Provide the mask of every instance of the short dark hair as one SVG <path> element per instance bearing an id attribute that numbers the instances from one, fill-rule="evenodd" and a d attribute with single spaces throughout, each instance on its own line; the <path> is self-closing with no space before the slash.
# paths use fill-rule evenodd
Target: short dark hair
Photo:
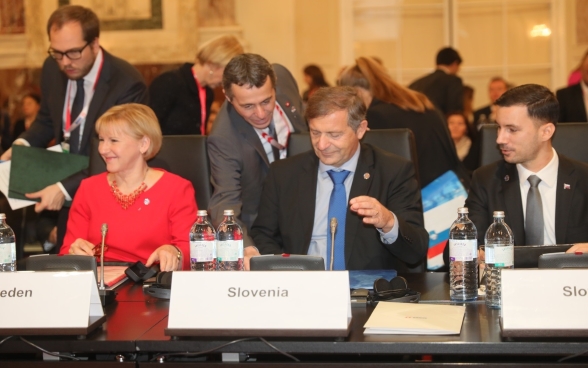
<path id="1" fill-rule="evenodd" d="M 225 94 L 230 100 L 233 96 L 232 89 L 232 84 L 243 86 L 254 87 L 259 88 L 264 85 L 269 77 L 273 88 L 275 89 L 276 81 L 276 76 L 272 66 L 265 58 L 256 54 L 246 53 L 234 57 L 226 66 L 223 75 L 222 83 Z"/>
<path id="2" fill-rule="evenodd" d="M 447 47 L 442 49 L 437 53 L 436 60 L 436 65 L 450 65 L 456 62 L 460 65 L 462 63 L 462 59 L 459 54 L 456 50 L 450 47 Z"/>
<path id="3" fill-rule="evenodd" d="M 496 100 L 495 105 L 502 107 L 509 107 L 518 105 L 527 107 L 527 112 L 530 117 L 542 123 L 550 123 L 557 124 L 559 117 L 559 104 L 554 94 L 547 87 L 535 84 L 525 84 L 508 90 L 500 97 Z"/>
<path id="4" fill-rule="evenodd" d="M 52 13 L 47 23 L 47 33 L 49 37 L 52 28 L 62 29 L 63 25 L 69 22 L 78 22 L 81 26 L 84 40 L 89 43 L 99 37 L 100 29 L 99 20 L 97 16 L 91 9 L 76 5 L 67 5 L 60 7 Z"/>
<path id="5" fill-rule="evenodd" d="M 311 95 L 308 101 L 308 105 L 305 114 L 307 121 L 326 116 L 338 111 L 347 111 L 348 115 L 348 125 L 356 132 L 361 122 L 365 120 L 367 108 L 360 96 L 355 88 L 348 86 L 337 86 L 335 87 L 324 87 L 319 89 Z"/>

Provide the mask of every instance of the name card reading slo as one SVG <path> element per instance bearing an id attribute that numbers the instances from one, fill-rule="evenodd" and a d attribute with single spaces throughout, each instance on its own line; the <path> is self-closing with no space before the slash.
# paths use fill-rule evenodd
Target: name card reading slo
<path id="1" fill-rule="evenodd" d="M 554 336 L 588 336 L 588 316 L 585 312 L 588 305 L 588 269 L 502 269 L 502 302 L 501 313 L 502 335 L 508 337 L 512 336 L 529 337 Z"/>
<path id="2" fill-rule="evenodd" d="M 100 301 L 95 277 L 93 272 L 0 272 L 0 329 L 0 335 L 82 334 L 86 334 L 105 320 L 103 309 Z M 41 311 L 51 311 L 50 315 Z"/>
<path id="3" fill-rule="evenodd" d="M 351 315 L 349 280 L 348 271 L 335 271 L 331 272 L 319 271 L 253 271 L 249 272 L 174 272 L 172 282 L 169 319 L 166 334 L 173 336 L 188 336 L 211 335 L 236 336 L 347 336 Z"/>

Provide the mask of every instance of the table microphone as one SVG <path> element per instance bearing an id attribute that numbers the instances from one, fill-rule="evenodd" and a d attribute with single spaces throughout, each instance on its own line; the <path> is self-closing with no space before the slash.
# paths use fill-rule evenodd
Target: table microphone
<path id="1" fill-rule="evenodd" d="M 335 235 L 338 223 L 336 217 L 332 217 L 330 221 L 331 242 L 330 264 L 329 270 L 332 271 L 333 269 L 334 257 L 335 239 Z"/>
<path id="2" fill-rule="evenodd" d="M 105 306 L 111 303 L 115 300 L 115 294 L 114 290 L 107 290 L 105 287 L 104 273 L 105 275 L 104 257 L 105 237 L 108 229 L 108 225 L 104 222 L 101 226 L 101 233 L 102 237 L 100 257 L 100 264 L 101 268 L 100 273 L 100 280 L 99 293 L 101 301 L 103 306 Z"/>

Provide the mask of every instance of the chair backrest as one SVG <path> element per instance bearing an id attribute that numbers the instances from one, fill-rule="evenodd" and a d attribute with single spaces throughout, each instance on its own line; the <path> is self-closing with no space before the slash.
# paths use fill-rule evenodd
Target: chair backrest
<path id="1" fill-rule="evenodd" d="M 553 138 L 553 146 L 557 152 L 576 160 L 588 163 L 588 145 L 586 145 L 585 140 L 588 135 L 588 123 L 558 123 L 555 134 Z M 480 136 L 480 147 L 481 151 L 480 158 L 480 166 L 485 165 L 496 161 L 502 159 L 502 156 L 496 145 L 497 131 L 497 125 L 493 124 L 486 124 L 481 127 Z"/>
<path id="2" fill-rule="evenodd" d="M 161 168 L 184 178 L 193 184 L 196 194 L 196 201 L 199 209 L 207 209 L 212 192 L 212 188 L 210 182 L 210 171 L 209 162 L 206 149 L 206 136 L 194 135 L 180 135 L 176 136 L 164 136 L 161 149 L 157 156 L 149 161 L 149 167 Z M 98 138 L 93 138 L 89 167 L 90 175 L 94 175 L 106 171 L 106 167 L 104 162 L 98 152 Z"/>
<path id="3" fill-rule="evenodd" d="M 386 151 L 395 154 L 412 161 L 414 166 L 416 176 L 420 187 L 420 181 L 418 169 L 418 160 L 414 135 L 410 129 L 404 128 L 399 128 L 395 129 L 376 129 L 367 131 L 362 140 L 363 143 L 367 143 Z M 312 149 L 309 133 L 295 133 L 290 136 L 288 147 L 288 156 L 292 156 Z"/>
<path id="4" fill-rule="evenodd" d="M 418 170 L 418 160 L 414 135 L 410 129 L 404 128 L 399 128 L 395 129 L 376 129 L 367 131 L 361 141 L 367 143 L 386 151 L 400 156 L 413 162 L 415 174 L 420 187 L 420 180 Z M 309 133 L 297 133 L 291 135 L 288 145 L 288 155 L 290 156 L 304 152 L 312 149 Z M 426 272 L 426 255 L 422 262 L 416 266 L 408 269 L 409 272 Z"/>

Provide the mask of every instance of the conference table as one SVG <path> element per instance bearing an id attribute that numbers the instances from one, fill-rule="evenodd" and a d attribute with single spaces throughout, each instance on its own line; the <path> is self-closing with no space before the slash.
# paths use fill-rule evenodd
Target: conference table
<path id="1" fill-rule="evenodd" d="M 78 366 L 99 367 L 121 366 L 150 367 L 154 366 L 183 367 L 192 364 L 204 367 L 225 365 L 234 360 L 251 367 L 284 367 L 296 364 L 325 367 L 343 366 L 350 367 L 427 366 L 454 366 L 468 364 L 531 364 L 536 367 L 558 364 L 588 363 L 587 356 L 576 357 L 563 363 L 556 363 L 561 358 L 588 351 L 588 338 L 503 338 L 500 333 L 499 310 L 488 309 L 482 300 L 466 303 L 466 313 L 460 335 L 434 336 L 408 335 L 363 335 L 363 326 L 372 311 L 372 307 L 352 307 L 352 319 L 349 336 L 342 338 L 270 337 L 265 339 L 272 347 L 256 336 L 230 337 L 170 337 L 165 334 L 168 319 L 169 301 L 145 296 L 140 285 L 127 282 L 117 289 L 117 302 L 104 308 L 108 319 L 104 325 L 86 336 L 24 336 L 26 340 L 47 351 L 73 355 L 80 361 L 58 360 L 41 352 L 16 336 L 0 344 L 0 367 Z M 410 288 L 421 292 L 421 303 L 449 303 L 448 273 L 415 273 L 404 275 Z M 39 306 L 38 312 L 50 318 L 52 314 L 67 312 L 46 310 Z M 215 303 L 202 296 L 202 303 Z"/>

